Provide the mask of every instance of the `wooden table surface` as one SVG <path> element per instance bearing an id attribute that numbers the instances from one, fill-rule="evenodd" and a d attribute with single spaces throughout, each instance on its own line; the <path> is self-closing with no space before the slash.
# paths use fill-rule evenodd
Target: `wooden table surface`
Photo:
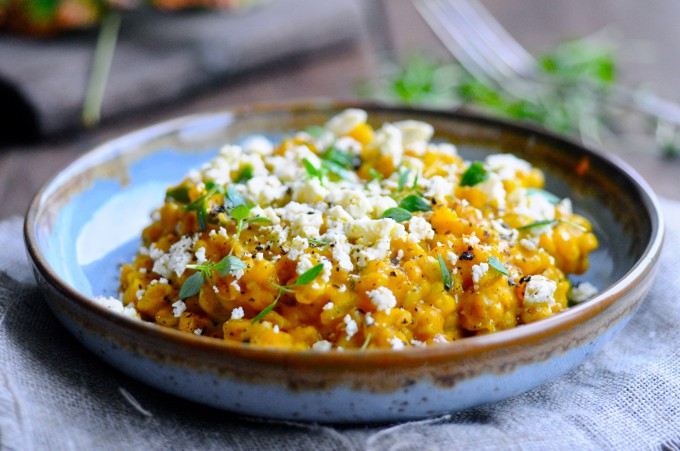
<path id="1" fill-rule="evenodd" d="M 24 214 L 30 200 L 39 187 L 70 162 L 99 143 L 153 123 L 183 115 L 248 103 L 319 97 L 346 99 L 356 98 L 356 81 L 369 79 L 376 76 L 380 52 L 387 46 L 398 53 L 423 49 L 434 55 L 445 55 L 442 46 L 414 10 L 410 0 L 383 0 L 385 15 L 386 30 L 382 34 L 374 30 L 363 35 L 357 45 L 311 56 L 306 59 L 278 65 L 230 80 L 228 84 L 215 87 L 178 102 L 136 113 L 107 122 L 96 129 L 49 139 L 38 144 L 17 146 L 0 150 L 0 197 L 3 201 L 0 218 Z M 627 75 L 633 82 L 652 81 L 659 87 L 659 92 L 670 98 L 680 98 L 680 90 L 674 82 L 680 62 L 673 59 L 674 43 L 680 39 L 680 28 L 673 26 L 674 34 L 658 25 L 667 20 L 664 7 L 655 3 L 654 8 L 645 7 L 643 2 L 604 0 L 594 5 L 585 0 L 555 3 L 538 0 L 521 0 L 510 2 L 499 0 L 486 0 L 485 3 L 513 34 L 532 50 L 538 50 L 565 37 L 592 33 L 609 23 L 616 23 L 626 36 L 643 37 L 657 46 L 657 59 L 670 58 L 662 64 L 657 61 L 626 64 Z M 644 176 L 659 195 L 680 199 L 680 159 L 672 160 L 664 159 L 649 151 L 628 151 L 618 154 Z M 634 22 L 624 11 L 634 14 L 633 7 L 641 11 Z M 667 0 L 670 11 L 680 12 L 680 7 Z M 655 15 L 649 11 L 659 9 Z"/>

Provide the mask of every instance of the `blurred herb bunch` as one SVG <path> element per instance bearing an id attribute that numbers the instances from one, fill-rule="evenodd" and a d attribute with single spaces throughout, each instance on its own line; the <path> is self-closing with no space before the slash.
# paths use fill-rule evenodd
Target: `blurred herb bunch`
<path id="1" fill-rule="evenodd" d="M 538 58 L 540 71 L 541 87 L 530 92 L 512 90 L 493 82 L 476 78 L 455 62 L 440 62 L 420 54 L 407 58 L 404 63 L 386 65 L 381 78 L 361 83 L 358 88 L 360 96 L 384 102 L 443 109 L 450 109 L 463 107 L 506 118 L 526 121 L 558 133 L 576 137 L 586 144 L 607 147 L 621 144 L 617 138 L 623 129 L 642 128 L 641 134 L 653 136 L 660 151 L 665 157 L 680 157 L 680 143 L 674 126 L 638 112 L 634 114 L 607 100 L 616 81 L 617 66 L 613 44 L 607 42 L 585 38 L 564 42 Z"/>
<path id="2" fill-rule="evenodd" d="M 121 10 L 129 10 L 149 6 L 166 11 L 190 8 L 214 8 L 218 9 L 237 8 L 256 2 L 254 0 L 0 0 L 0 30 L 6 30 L 17 33 L 38 36 L 50 36 L 65 31 L 86 28 L 96 25 L 106 17 L 109 13 Z"/>

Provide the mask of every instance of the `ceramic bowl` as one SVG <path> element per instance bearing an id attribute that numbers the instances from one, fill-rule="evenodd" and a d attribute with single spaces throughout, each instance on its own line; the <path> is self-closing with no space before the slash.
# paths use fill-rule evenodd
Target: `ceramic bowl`
<path id="1" fill-rule="evenodd" d="M 325 422 L 357 422 L 413 419 L 497 401 L 531 389 L 574 368 L 622 329 L 641 303 L 652 282 L 663 239 L 663 226 L 658 204 L 647 184 L 626 164 L 540 130 L 468 114 L 328 102 L 308 104 L 246 107 L 178 119 L 145 129 L 107 143 L 82 156 L 55 177 L 36 195 L 26 215 L 25 238 L 37 281 L 56 316 L 80 342 L 111 365 L 152 386 L 178 396 L 228 410 L 257 416 Z M 591 269 L 582 278 L 603 289 L 595 298 L 547 319 L 490 335 L 467 338 L 449 344 L 396 351 L 294 352 L 229 343 L 184 333 L 110 313 L 90 300 L 93 295 L 115 295 L 120 262 L 130 261 L 139 243 L 140 230 L 150 221 L 149 212 L 163 202 L 166 187 L 180 182 L 187 172 L 215 156 L 220 146 L 257 133 L 275 136 L 324 121 L 349 106 L 366 109 L 373 125 L 410 118 L 433 123 L 437 138 L 454 142 L 465 159 L 479 159 L 488 153 L 511 152 L 545 170 L 549 190 L 573 200 L 576 211 L 592 221 L 601 246 L 591 257 Z"/>

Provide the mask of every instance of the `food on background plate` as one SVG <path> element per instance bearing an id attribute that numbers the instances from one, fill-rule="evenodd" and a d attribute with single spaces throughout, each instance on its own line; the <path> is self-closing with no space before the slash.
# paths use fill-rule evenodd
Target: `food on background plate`
<path id="1" fill-rule="evenodd" d="M 432 142 L 434 127 L 424 122 L 409 120 L 370 127 L 365 111 L 349 108 L 322 125 L 297 132 L 275 143 L 262 136 L 252 136 L 238 145 L 225 145 L 215 159 L 167 191 L 164 204 L 152 214 L 152 223 L 142 231 L 142 244 L 133 262 L 122 267 L 120 299 L 101 298 L 97 301 L 117 311 L 184 332 L 258 346 L 272 346 L 298 350 L 328 350 L 420 347 L 508 329 L 547 318 L 567 308 L 570 288 L 580 302 L 597 292 L 592 286 L 574 290 L 566 275 L 586 272 L 589 253 L 598 246 L 589 221 L 573 212 L 571 202 L 543 190 L 544 176 L 540 170 L 511 154 L 496 154 L 474 162 L 462 160 L 453 144 Z"/>

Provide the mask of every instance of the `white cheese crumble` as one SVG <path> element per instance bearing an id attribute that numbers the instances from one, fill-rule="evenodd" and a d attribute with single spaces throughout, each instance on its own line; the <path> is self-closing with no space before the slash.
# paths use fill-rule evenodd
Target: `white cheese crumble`
<path id="1" fill-rule="evenodd" d="M 580 303 L 585 301 L 591 298 L 596 295 L 599 291 L 595 286 L 588 282 L 581 282 L 576 285 L 571 287 L 568 293 L 568 297 L 572 302 Z"/>
<path id="2" fill-rule="evenodd" d="M 393 337 L 388 340 L 393 350 L 402 350 L 406 347 L 403 341 L 396 337 Z"/>
<path id="3" fill-rule="evenodd" d="M 179 318 L 186 309 L 186 305 L 182 300 L 178 300 L 172 304 L 173 310 L 173 316 Z"/>
<path id="4" fill-rule="evenodd" d="M 367 326 L 372 326 L 375 322 L 375 320 L 372 315 L 371 312 L 367 312 L 364 318 L 364 324 Z"/>
<path id="5" fill-rule="evenodd" d="M 397 303 L 396 299 L 394 295 L 390 289 L 386 287 L 379 287 L 366 293 L 371 301 L 376 307 L 377 311 L 388 311 L 392 308 L 396 307 Z"/>
<path id="6" fill-rule="evenodd" d="M 315 342 L 312 346 L 312 350 L 319 351 L 326 352 L 332 349 L 332 345 L 329 341 L 325 340 Z"/>
<path id="7" fill-rule="evenodd" d="M 343 320 L 346 326 L 345 331 L 347 335 L 347 339 L 351 339 L 358 331 L 358 326 L 355 320 L 348 314 L 343 318 Z"/>
<path id="8" fill-rule="evenodd" d="M 173 271 L 179 276 L 183 274 L 187 265 L 192 259 L 192 251 L 195 241 L 195 237 L 183 236 L 175 243 L 169 249 L 168 253 L 165 253 L 153 244 L 149 250 L 150 256 L 154 261 L 152 271 L 166 278 L 170 277 Z"/>
<path id="9" fill-rule="evenodd" d="M 337 136 L 347 135 L 356 127 L 366 122 L 368 115 L 364 110 L 358 109 L 347 109 L 333 117 L 325 124 L 325 128 L 329 130 Z"/>
<path id="10" fill-rule="evenodd" d="M 540 275 L 533 275 L 526 284 L 524 296 L 524 303 L 531 305 L 544 303 L 548 303 L 550 305 L 555 303 L 555 300 L 553 296 L 556 290 L 557 286 L 556 282 Z"/>
<path id="11" fill-rule="evenodd" d="M 479 290 L 479 283 L 483 276 L 488 272 L 489 268 L 488 263 L 483 262 L 472 266 L 472 278 L 474 285 L 475 291 Z"/>
<path id="12" fill-rule="evenodd" d="M 240 319 L 244 318 L 245 314 L 243 308 L 241 307 L 236 307 L 238 308 L 234 308 L 231 313 L 231 319 Z"/>
<path id="13" fill-rule="evenodd" d="M 322 310 L 326 311 L 332 309 L 334 307 L 334 303 L 331 301 L 327 302 L 322 308 Z"/>

